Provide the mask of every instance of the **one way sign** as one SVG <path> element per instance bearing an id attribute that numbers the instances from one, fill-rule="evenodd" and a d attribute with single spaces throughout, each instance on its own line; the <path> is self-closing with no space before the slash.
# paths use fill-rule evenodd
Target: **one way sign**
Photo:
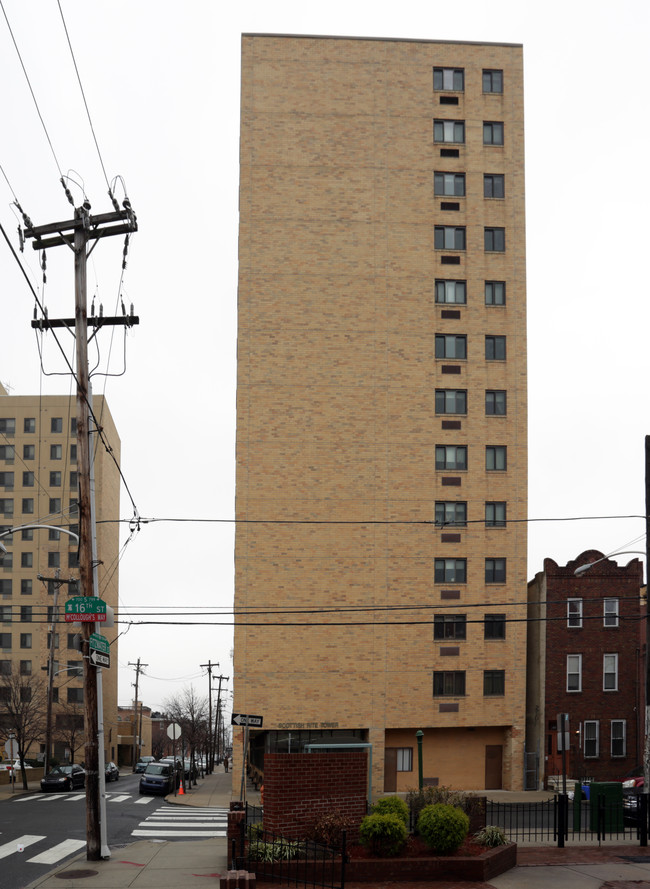
<path id="1" fill-rule="evenodd" d="M 263 717 L 258 715 L 234 714 L 233 712 L 231 721 L 231 725 L 261 727 L 263 723 Z"/>

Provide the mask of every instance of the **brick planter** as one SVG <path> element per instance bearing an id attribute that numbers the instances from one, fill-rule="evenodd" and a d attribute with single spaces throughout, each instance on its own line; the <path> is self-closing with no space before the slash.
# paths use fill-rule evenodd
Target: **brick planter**
<path id="1" fill-rule="evenodd" d="M 354 859 L 346 865 L 346 881 L 375 883 L 387 881 L 433 881 L 440 880 L 486 882 L 516 865 L 517 849 L 516 844 L 509 844 L 485 850 L 482 855 L 467 857 L 460 856 L 423 858 L 388 858 Z"/>

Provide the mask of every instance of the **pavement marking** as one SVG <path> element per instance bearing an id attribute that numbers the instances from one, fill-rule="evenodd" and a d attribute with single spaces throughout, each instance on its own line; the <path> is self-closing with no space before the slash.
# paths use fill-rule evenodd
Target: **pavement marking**
<path id="1" fill-rule="evenodd" d="M 21 844 L 25 847 L 42 840 L 46 838 L 45 836 L 35 835 L 24 835 L 10 842 L 0 846 L 0 859 L 7 857 L 12 854 L 16 853 L 18 844 Z"/>
<path id="2" fill-rule="evenodd" d="M 192 830 L 195 828 L 214 828 L 218 825 L 211 821 L 203 822 L 186 822 L 164 821 L 156 820 L 152 821 L 148 820 L 139 826 L 157 830 L 159 827 L 170 828 L 178 828 L 182 826 L 186 826 Z"/>
<path id="3" fill-rule="evenodd" d="M 34 857 L 27 860 L 27 863 L 44 864 L 53 864 L 86 846 L 86 840 L 67 839 Z"/>
<path id="4" fill-rule="evenodd" d="M 184 831 L 164 830 L 160 831 L 142 830 L 134 830 L 132 836 L 152 837 L 204 837 L 209 838 L 222 837 L 226 837 L 226 831 L 213 831 L 209 830 L 203 831 Z"/>
<path id="5" fill-rule="evenodd" d="M 47 796 L 45 793 L 40 793 L 36 794 L 21 797 L 21 798 L 13 800 L 15 802 L 19 802 L 30 801 L 34 800 L 41 799 Z"/>
<path id="6" fill-rule="evenodd" d="M 66 797 L 67 801 L 76 801 L 87 798 L 85 793 L 80 793 L 82 794 L 76 794 Z"/>
<path id="7" fill-rule="evenodd" d="M 154 797 L 147 797 L 143 796 L 136 800 L 135 799 L 135 804 L 147 804 L 153 802 Z"/>
<path id="8" fill-rule="evenodd" d="M 131 794 L 125 794 L 119 795 L 109 797 L 107 796 L 108 801 L 112 803 L 115 802 L 122 802 L 131 798 Z"/>

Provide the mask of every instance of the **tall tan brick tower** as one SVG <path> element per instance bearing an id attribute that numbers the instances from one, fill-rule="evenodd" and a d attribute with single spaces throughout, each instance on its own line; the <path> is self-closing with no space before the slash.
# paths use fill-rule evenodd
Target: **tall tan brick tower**
<path id="1" fill-rule="evenodd" d="M 423 778 L 459 788 L 522 787 L 525 718 L 527 447 L 523 81 L 521 45 L 260 35 L 243 35 L 242 57 L 236 532 L 235 712 L 263 716 L 263 731 L 252 732 L 252 758 L 261 763 L 264 751 L 301 751 L 307 743 L 372 745 L 373 792 L 417 786 L 417 730 L 423 731 Z M 235 732 L 235 775 L 243 748 Z"/>
<path id="2" fill-rule="evenodd" d="M 74 585 L 62 584 L 57 593 L 57 616 L 54 612 L 55 583 L 37 577 L 54 578 L 58 569 L 61 579 L 79 579 L 76 540 L 56 530 L 57 526 L 78 533 L 78 498 L 76 416 L 76 398 L 67 396 L 45 395 L 12 396 L 0 384 L 0 531 L 29 524 L 55 526 L 48 530 L 30 528 L 1 539 L 9 553 L 0 564 L 0 714 L 4 694 L 9 693 L 4 680 L 18 677 L 21 685 L 30 681 L 47 683 L 47 665 L 54 617 L 53 756 L 63 763 L 70 754 L 70 724 L 83 725 L 83 697 L 82 654 L 74 648 L 74 638 L 82 625 L 63 621 L 65 600 L 80 593 Z M 101 444 L 95 441 L 95 485 L 99 594 L 117 613 L 118 597 L 119 511 L 120 480 L 117 466 Z M 101 630 L 112 644 L 112 668 L 102 670 L 103 680 L 105 760 L 117 759 L 117 627 Z M 120 440 L 105 398 L 96 395 L 92 407 L 119 464 Z M 83 732 L 75 735 L 81 746 L 75 753 L 75 761 L 83 760 Z M 44 736 L 29 752 L 35 757 L 44 750 Z"/>

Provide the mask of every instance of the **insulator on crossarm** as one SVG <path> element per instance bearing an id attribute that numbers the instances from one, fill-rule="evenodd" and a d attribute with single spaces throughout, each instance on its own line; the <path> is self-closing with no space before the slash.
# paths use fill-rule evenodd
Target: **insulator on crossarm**
<path id="1" fill-rule="evenodd" d="M 70 204 L 74 207 L 74 201 L 71 193 L 65 183 L 65 178 L 61 177 L 60 181 L 63 187 L 66 196 Z"/>
<path id="2" fill-rule="evenodd" d="M 134 313 L 134 307 L 132 302 L 130 305 L 130 316 L 133 317 Z"/>
<path id="3" fill-rule="evenodd" d="M 103 304 L 100 304 L 99 315 L 100 318 L 104 317 L 103 316 Z"/>
<path id="4" fill-rule="evenodd" d="M 117 200 L 113 194 L 112 190 L 109 187 L 108 194 L 108 195 L 114 208 L 115 212 L 120 212 L 119 204 Z"/>

